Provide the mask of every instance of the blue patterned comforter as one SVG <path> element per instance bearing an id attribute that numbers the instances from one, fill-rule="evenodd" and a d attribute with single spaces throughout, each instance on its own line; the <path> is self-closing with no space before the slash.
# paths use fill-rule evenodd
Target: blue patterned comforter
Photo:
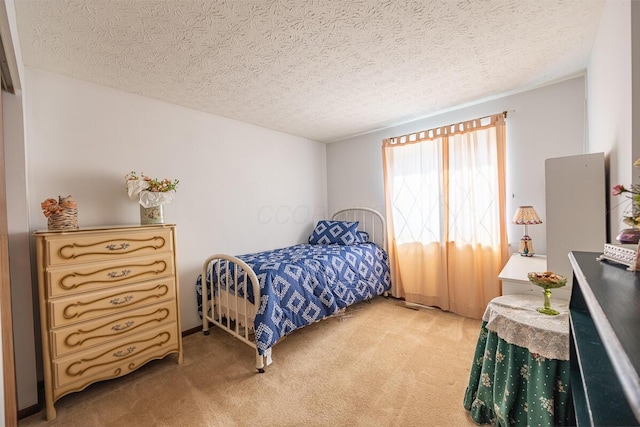
<path id="1" fill-rule="evenodd" d="M 317 245 L 303 244 L 275 250 L 238 256 L 254 270 L 260 283 L 260 306 L 255 317 L 254 328 L 258 351 L 261 355 L 282 337 L 297 329 L 334 314 L 341 309 L 361 301 L 370 299 L 389 290 L 391 285 L 387 252 L 372 242 L 353 245 Z M 202 291 L 199 277 L 196 285 L 197 291 L 198 309 L 202 317 Z M 239 282 L 239 295 L 243 295 L 245 285 Z M 248 299 L 253 302 L 253 289 L 250 285 Z M 207 286 L 207 293 L 210 298 L 210 286 Z"/>

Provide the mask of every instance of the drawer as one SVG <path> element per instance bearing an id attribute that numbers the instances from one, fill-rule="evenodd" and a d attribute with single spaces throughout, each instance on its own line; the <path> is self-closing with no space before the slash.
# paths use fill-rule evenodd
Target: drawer
<path id="1" fill-rule="evenodd" d="M 132 283 L 138 281 L 150 280 L 154 278 L 175 275 L 174 261 L 172 252 L 148 257 L 121 258 L 110 260 L 109 262 L 71 265 L 60 267 L 52 267 L 47 269 L 47 291 L 50 297 L 54 297 L 81 292 L 89 291 Z"/>
<path id="2" fill-rule="evenodd" d="M 77 233 L 49 237 L 46 242 L 48 255 L 45 264 L 49 266 L 73 263 L 114 259 L 126 255 L 142 255 L 173 251 L 171 235 L 171 228 L 159 228 L 158 229 L 132 230 L 126 230 L 102 234 L 94 232 L 90 234 Z"/>
<path id="3" fill-rule="evenodd" d="M 79 383 L 78 390 L 96 380 L 92 377 L 99 376 L 103 379 L 122 375 L 123 371 L 129 372 L 152 358 L 158 358 L 178 349 L 178 333 L 176 324 L 170 324 L 163 327 L 147 331 L 143 333 L 128 336 L 115 342 L 96 348 L 81 355 L 53 360 L 54 389 L 62 388 L 73 383 Z"/>
<path id="4" fill-rule="evenodd" d="M 83 390 L 88 386 L 96 382 L 112 379 L 127 375 L 131 373 L 150 361 L 162 358 L 172 353 L 180 353 L 180 349 L 179 344 L 175 346 L 159 348 L 157 352 L 147 354 L 135 359 L 129 359 L 119 364 L 110 365 L 108 370 L 100 372 L 94 375 L 87 377 L 83 377 L 82 381 L 70 382 L 60 387 L 54 388 L 52 385 L 51 395 L 54 402 L 65 395 Z"/>
<path id="5" fill-rule="evenodd" d="M 125 313 L 82 323 L 53 331 L 51 342 L 52 347 L 51 352 L 53 359 L 70 353 L 80 351 L 118 339 L 124 336 L 137 333 L 169 323 L 177 321 L 175 300 L 169 302 L 133 310 Z"/>
<path id="6" fill-rule="evenodd" d="M 55 328 L 105 316 L 123 313 L 128 310 L 175 298 L 175 280 L 172 276 L 167 278 L 144 282 L 124 287 L 117 287 L 112 289 L 51 300 L 49 304 L 50 312 L 50 326 Z"/>

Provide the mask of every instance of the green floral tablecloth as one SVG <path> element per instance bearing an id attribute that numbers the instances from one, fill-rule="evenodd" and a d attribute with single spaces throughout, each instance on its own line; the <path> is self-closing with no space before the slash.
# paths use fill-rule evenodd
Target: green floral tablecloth
<path id="1" fill-rule="evenodd" d="M 464 398 L 464 408 L 470 411 L 471 418 L 478 424 L 491 424 L 501 426 L 521 425 L 525 426 L 561 426 L 569 424 L 569 413 L 571 398 L 569 390 L 570 378 L 569 360 L 548 359 L 536 353 L 531 353 L 528 349 L 506 342 L 494 332 L 486 328 L 487 322 L 483 321 L 477 344 L 468 385 Z"/>

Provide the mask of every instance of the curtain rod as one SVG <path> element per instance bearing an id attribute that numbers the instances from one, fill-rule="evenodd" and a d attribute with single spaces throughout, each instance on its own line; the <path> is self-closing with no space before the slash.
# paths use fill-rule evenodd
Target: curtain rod
<path id="1" fill-rule="evenodd" d="M 506 119 L 509 112 L 515 112 L 515 110 L 504 110 L 502 113 L 503 117 Z M 478 118 L 481 120 L 492 116 L 496 114 L 491 114 L 493 115 L 490 115 Z"/>
<path id="2" fill-rule="evenodd" d="M 503 117 L 506 119 L 509 112 L 513 113 L 514 111 L 515 113 L 515 109 L 513 110 L 504 110 L 502 113 Z M 489 115 L 478 118 L 480 120 L 494 116 L 496 114 L 493 114 Z M 499 114 L 498 112 L 497 114 Z"/>
<path id="3" fill-rule="evenodd" d="M 392 137 L 383 139 L 383 146 L 391 141 L 396 141 L 401 138 L 405 137 L 409 137 L 411 135 L 415 135 L 423 133 L 428 133 L 433 131 L 437 129 L 445 128 L 455 126 L 463 123 L 480 120 L 481 121 L 484 119 L 493 117 L 497 115 L 502 114 L 505 121 L 509 112 L 513 113 L 517 110 L 513 109 L 511 110 L 505 110 L 500 113 L 496 113 L 489 115 L 469 120 L 455 124 L 448 125 L 439 127 L 432 129 L 415 132 L 409 134 Z"/>

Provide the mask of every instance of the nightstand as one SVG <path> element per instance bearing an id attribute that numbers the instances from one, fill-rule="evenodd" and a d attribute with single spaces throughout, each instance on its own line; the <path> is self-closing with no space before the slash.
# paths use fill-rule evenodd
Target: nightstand
<path id="1" fill-rule="evenodd" d="M 528 281 L 527 273 L 532 272 L 542 272 L 547 271 L 547 260 L 545 255 L 535 255 L 531 257 L 526 257 L 516 253 L 511 256 L 509 260 L 500 273 L 498 277 L 502 282 L 502 295 L 523 294 L 535 295 L 540 296 L 542 302 L 543 297 L 541 288 Z M 568 282 L 566 286 L 552 290 L 552 301 L 557 298 L 563 299 L 569 301 L 571 293 L 571 284 Z"/>

